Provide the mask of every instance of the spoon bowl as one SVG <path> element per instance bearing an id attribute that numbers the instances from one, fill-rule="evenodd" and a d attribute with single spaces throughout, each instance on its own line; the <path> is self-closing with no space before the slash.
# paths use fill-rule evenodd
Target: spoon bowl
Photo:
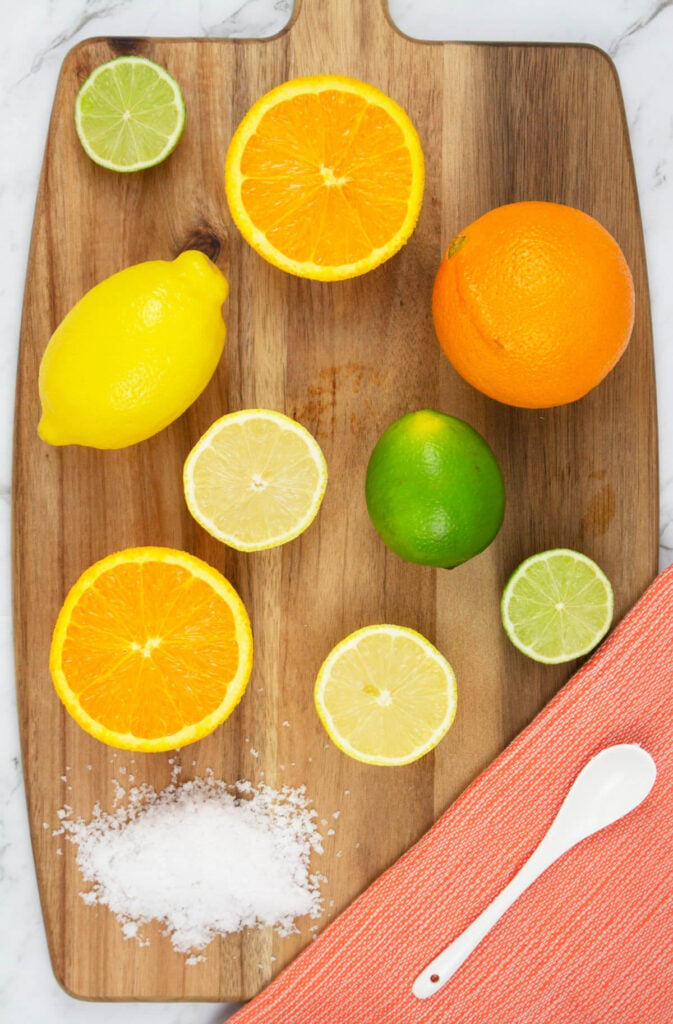
<path id="1" fill-rule="evenodd" d="M 649 753 L 636 744 L 619 744 L 604 749 L 587 763 L 578 775 L 566 796 L 544 842 L 552 840 L 559 844 L 567 842 L 566 850 L 583 839 L 615 822 L 638 806 L 650 792 L 656 777 L 656 767 Z"/>

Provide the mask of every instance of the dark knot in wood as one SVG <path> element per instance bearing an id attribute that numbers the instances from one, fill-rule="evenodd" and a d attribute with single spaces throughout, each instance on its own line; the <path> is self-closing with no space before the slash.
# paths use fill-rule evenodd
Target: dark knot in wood
<path id="1" fill-rule="evenodd" d="M 202 225 L 194 229 L 180 246 L 178 254 L 187 250 L 199 250 L 209 257 L 215 263 L 219 256 L 223 243 L 222 239 L 208 226 Z"/>

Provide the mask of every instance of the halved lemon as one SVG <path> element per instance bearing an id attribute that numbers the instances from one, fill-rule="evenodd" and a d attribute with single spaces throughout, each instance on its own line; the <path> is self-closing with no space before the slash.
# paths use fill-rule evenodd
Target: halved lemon
<path id="1" fill-rule="evenodd" d="M 340 750 L 359 761 L 377 765 L 404 765 L 419 759 L 435 747 L 445 735 L 454 719 L 457 705 L 457 690 L 454 672 L 446 659 L 425 637 L 410 628 L 384 624 L 365 627 L 351 634 L 334 647 L 321 667 L 316 681 L 314 695 L 317 712 L 329 736 Z"/>
<path id="2" fill-rule="evenodd" d="M 240 597 L 228 581 L 212 566 L 183 551 L 158 546 L 124 549 L 93 564 L 80 576 L 66 597 L 54 628 L 50 656 L 50 668 L 56 691 L 69 713 L 90 735 L 112 746 L 151 753 L 181 747 L 207 736 L 230 715 L 242 697 L 251 672 L 253 646 L 249 618 Z"/>
<path id="3" fill-rule="evenodd" d="M 321 280 L 339 280 L 363 274 L 393 256 L 409 239 L 420 213 L 424 184 L 424 159 L 418 135 L 406 111 L 388 95 L 369 84 L 340 75 L 320 75 L 289 80 L 262 96 L 243 118 L 230 143 L 225 165 L 225 188 L 232 217 L 246 240 L 260 255 L 279 268 L 299 276 Z"/>
<path id="4" fill-rule="evenodd" d="M 318 513 L 327 485 L 327 466 L 321 448 L 309 431 L 293 419 L 273 410 L 249 409 L 225 415 L 216 421 L 201 438 L 190 453 L 184 466 L 184 489 L 187 505 L 194 518 L 214 537 L 237 550 L 254 551 L 281 545 L 295 538 L 307 528 Z"/>

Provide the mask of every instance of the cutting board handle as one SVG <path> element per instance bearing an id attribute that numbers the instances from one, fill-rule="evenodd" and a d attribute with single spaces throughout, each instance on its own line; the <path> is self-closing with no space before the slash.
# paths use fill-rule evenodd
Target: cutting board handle
<path id="1" fill-rule="evenodd" d="M 361 39 L 366 39 L 373 26 L 380 30 L 384 26 L 394 32 L 398 31 L 390 16 L 388 0 L 294 0 L 294 10 L 291 25 L 293 30 L 309 35 L 315 28 L 323 35 L 328 31 L 334 42 L 334 52 L 338 55 L 340 51 L 339 42 L 346 34 L 353 35 L 353 30 L 361 32 Z"/>

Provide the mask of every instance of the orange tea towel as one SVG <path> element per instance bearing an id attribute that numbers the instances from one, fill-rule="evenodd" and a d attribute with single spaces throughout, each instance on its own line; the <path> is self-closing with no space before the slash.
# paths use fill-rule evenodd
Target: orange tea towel
<path id="1" fill-rule="evenodd" d="M 671 1024 L 673 1020 L 673 567 L 661 574 L 603 645 L 542 712 L 444 814 L 433 828 L 325 930 L 318 939 L 233 1019 L 238 1024 L 515 1024 Z M 419 1001 L 411 994 L 413 979 L 497 894 L 523 864 L 550 825 L 565 794 L 583 765 L 605 745 L 637 742 L 653 755 L 659 775 L 645 803 L 620 821 L 579 844 L 541 876 L 511 908 L 446 986 L 429 1000 Z"/>

